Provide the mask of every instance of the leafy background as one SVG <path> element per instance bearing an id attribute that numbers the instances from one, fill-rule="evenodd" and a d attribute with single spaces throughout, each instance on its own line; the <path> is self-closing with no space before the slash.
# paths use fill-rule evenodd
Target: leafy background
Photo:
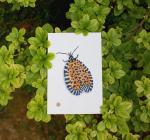
<path id="1" fill-rule="evenodd" d="M 27 97 L 27 102 L 24 106 L 27 110 L 24 116 L 37 122 L 42 129 L 39 131 L 46 131 L 47 137 L 44 139 L 57 140 L 138 140 L 150 140 L 150 52 L 150 0 L 76 0 L 72 1 L 44 0 L 0 0 L 0 56 L 0 94 L 1 116 L 8 110 L 5 106 L 9 104 L 11 99 L 16 100 L 18 95 L 13 94 L 17 89 L 21 89 L 19 94 L 22 93 L 23 99 Z M 90 32 L 102 32 L 103 70 L 103 89 L 104 103 L 101 109 L 103 114 L 99 115 L 73 115 L 55 116 L 47 115 L 46 110 L 47 101 L 46 97 L 47 75 L 47 70 L 52 68 L 51 62 L 55 58 L 55 54 L 46 52 L 50 44 L 47 40 L 47 32 L 69 32 L 82 33 L 86 35 Z M 21 91 L 27 92 L 26 97 Z"/>

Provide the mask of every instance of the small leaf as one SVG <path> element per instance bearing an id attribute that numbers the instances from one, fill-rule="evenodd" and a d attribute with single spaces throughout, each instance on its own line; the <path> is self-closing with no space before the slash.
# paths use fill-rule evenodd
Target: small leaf
<path id="1" fill-rule="evenodd" d="M 102 120 L 99 124 L 98 122 L 97 129 L 98 131 L 102 131 L 105 130 L 105 124 Z"/>

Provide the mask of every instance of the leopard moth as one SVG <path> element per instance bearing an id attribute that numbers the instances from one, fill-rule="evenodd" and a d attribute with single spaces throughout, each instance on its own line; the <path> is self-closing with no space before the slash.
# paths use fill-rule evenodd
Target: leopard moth
<path id="1" fill-rule="evenodd" d="M 76 51 L 78 47 L 72 52 L 66 53 L 59 52 L 56 54 L 65 54 L 69 56 L 68 60 L 65 61 L 63 60 L 65 62 L 64 71 L 64 79 L 67 89 L 74 95 L 79 95 L 84 92 L 87 93 L 92 91 L 93 87 L 93 79 L 92 75 L 90 71 L 85 65 L 83 62 L 78 59 L 78 54 L 75 58 L 73 55 L 75 51 Z"/>

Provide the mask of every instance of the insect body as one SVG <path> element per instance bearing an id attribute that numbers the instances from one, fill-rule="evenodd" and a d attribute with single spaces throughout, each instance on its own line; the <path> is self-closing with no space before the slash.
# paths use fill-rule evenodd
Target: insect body
<path id="1" fill-rule="evenodd" d="M 72 53 L 68 53 L 69 57 L 70 58 L 66 61 L 63 61 L 67 63 L 66 64 L 64 67 L 64 77 L 65 83 L 68 89 L 71 93 L 75 95 L 79 95 L 83 92 L 89 93 L 88 92 L 92 91 L 93 87 L 93 79 L 91 73 L 87 67 L 79 60 L 78 59 L 78 54 L 77 57 L 73 57 L 73 54 L 74 53 L 77 48 L 73 51 L 74 52 Z M 63 53 L 61 54 L 65 54 L 67 53 Z"/>

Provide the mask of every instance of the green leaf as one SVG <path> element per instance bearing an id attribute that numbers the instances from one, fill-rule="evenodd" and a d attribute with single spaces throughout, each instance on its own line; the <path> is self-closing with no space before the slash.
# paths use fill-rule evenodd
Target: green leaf
<path id="1" fill-rule="evenodd" d="M 146 74 L 150 74 L 150 63 L 147 63 L 144 67 L 144 73 Z"/>
<path id="2" fill-rule="evenodd" d="M 12 98 L 9 91 L 8 90 L 6 91 L 2 89 L 0 89 L 0 104 L 1 106 L 5 106 L 9 103 L 7 102 L 12 99 Z"/>
<path id="3" fill-rule="evenodd" d="M 27 108 L 28 109 L 27 113 L 27 117 L 30 119 L 35 119 L 35 121 L 39 121 L 48 122 L 51 120 L 51 116 L 47 114 L 47 101 L 45 101 L 42 93 L 38 94 L 36 94 L 35 98 L 34 98 L 28 103 Z"/>
<path id="4" fill-rule="evenodd" d="M 121 39 L 122 33 L 118 27 L 117 29 L 111 28 L 107 33 L 103 32 L 102 33 L 102 37 L 104 40 L 104 45 L 108 46 L 109 47 L 116 46 L 120 46 L 121 42 Z"/>
<path id="5" fill-rule="evenodd" d="M 90 134 L 91 137 L 93 138 L 97 136 L 97 131 L 92 131 Z"/>
<path id="6" fill-rule="evenodd" d="M 25 77 L 26 79 L 24 71 L 24 67 L 18 64 L 14 64 L 10 66 L 10 67 L 6 65 L 3 66 L 0 70 L 0 78 L 1 86 L 5 89 L 6 87 L 6 89 L 10 87 L 14 88 L 18 88 L 21 87 L 22 83 L 23 84 Z"/>
<path id="7" fill-rule="evenodd" d="M 79 138 L 77 139 L 82 140 L 89 140 L 86 133 L 84 132 L 82 132 L 79 136 Z"/>
<path id="8" fill-rule="evenodd" d="M 0 65 L 7 64 L 13 64 L 14 63 L 13 56 L 10 52 L 6 47 L 7 46 L 2 46 L 0 49 Z"/>
<path id="9" fill-rule="evenodd" d="M 48 40 L 48 35 L 47 31 L 44 31 L 46 30 L 40 27 L 37 27 L 35 33 L 36 31 L 35 36 L 36 37 L 32 37 L 28 39 L 29 44 L 30 42 L 30 47 L 41 48 L 48 48 L 50 46 L 50 42 Z"/>
<path id="10" fill-rule="evenodd" d="M 120 64 L 116 61 L 110 61 L 109 64 L 109 68 L 105 70 L 103 76 L 104 82 L 106 86 L 109 84 L 113 84 L 115 81 L 115 79 L 121 79 L 125 74 L 125 73 L 122 69 L 122 65 Z"/>
<path id="11" fill-rule="evenodd" d="M 53 27 L 51 27 L 53 26 L 48 23 L 47 23 L 43 25 L 42 28 L 44 30 L 48 32 L 49 33 L 53 33 L 54 31 Z"/>
<path id="12" fill-rule="evenodd" d="M 90 23 L 87 29 L 88 29 L 88 30 L 93 32 L 98 30 L 98 21 L 96 19 L 92 19 L 90 22 Z"/>
<path id="13" fill-rule="evenodd" d="M 137 90 L 137 94 L 139 97 L 146 96 L 148 99 L 150 96 L 150 79 L 145 77 L 146 76 L 142 76 L 141 81 L 137 80 L 136 79 L 135 84 L 137 88 L 136 92 Z"/>
<path id="14" fill-rule="evenodd" d="M 101 122 L 97 125 L 99 125 L 99 129 L 104 131 L 105 127 L 109 130 L 114 133 L 116 132 L 120 132 L 121 134 L 125 134 L 129 132 L 129 128 L 128 127 L 127 122 L 130 117 L 130 114 L 132 110 L 132 104 L 128 101 L 123 101 L 121 96 L 117 96 L 116 94 L 112 94 L 108 100 L 105 100 L 101 110 L 103 119 L 104 121 Z"/>
<path id="15" fill-rule="evenodd" d="M 129 129 L 127 124 L 124 120 L 120 119 L 118 119 L 118 123 L 117 123 L 119 131 L 123 134 L 125 134 L 129 133 Z"/>
<path id="16" fill-rule="evenodd" d="M 116 105 L 117 110 L 116 111 L 117 115 L 123 118 L 124 118 L 128 119 L 129 117 L 129 113 L 131 112 L 132 108 L 132 104 L 129 102 L 124 102 L 120 103 L 117 107 Z"/>
<path id="17" fill-rule="evenodd" d="M 106 137 L 104 132 L 98 132 L 97 136 L 97 140 L 105 140 L 106 138 L 104 137 Z"/>
<path id="18" fill-rule="evenodd" d="M 31 71 L 34 73 L 38 72 L 40 69 L 37 64 L 33 64 L 31 67 Z"/>
<path id="19" fill-rule="evenodd" d="M 105 124 L 102 120 L 99 124 L 98 122 L 97 129 L 98 131 L 102 131 L 105 130 Z"/>
<path id="20" fill-rule="evenodd" d="M 59 27 L 55 27 L 55 33 L 61 33 L 61 29 Z"/>
<path id="21" fill-rule="evenodd" d="M 85 4 L 85 0 L 75 0 L 75 4 L 80 7 L 83 7 Z"/>
<path id="22" fill-rule="evenodd" d="M 25 32 L 26 32 L 24 28 L 23 28 L 19 30 L 16 28 L 12 28 L 12 31 L 6 38 L 7 41 L 18 44 L 25 42 L 24 38 Z"/>

